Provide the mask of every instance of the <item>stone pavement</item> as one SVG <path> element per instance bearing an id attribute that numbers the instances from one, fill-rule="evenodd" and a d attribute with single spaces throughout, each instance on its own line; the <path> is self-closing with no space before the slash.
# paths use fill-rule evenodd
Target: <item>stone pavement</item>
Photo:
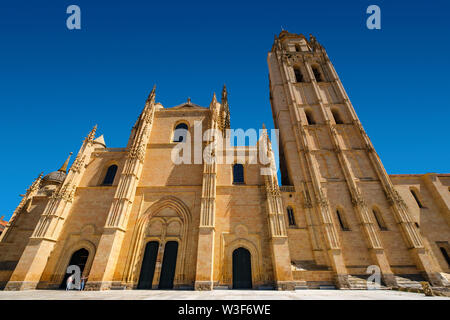
<path id="1" fill-rule="evenodd" d="M 450 298 L 444 297 L 427 297 L 423 294 L 386 290 L 298 290 L 294 292 L 285 291 L 265 290 L 258 291 L 250 290 L 231 290 L 197 291 L 161 290 L 121 290 L 99 291 L 84 291 L 42 290 L 35 290 L 33 291 L 0 291 L 0 300 L 172 300 L 170 299 L 179 300 L 450 300 Z"/>

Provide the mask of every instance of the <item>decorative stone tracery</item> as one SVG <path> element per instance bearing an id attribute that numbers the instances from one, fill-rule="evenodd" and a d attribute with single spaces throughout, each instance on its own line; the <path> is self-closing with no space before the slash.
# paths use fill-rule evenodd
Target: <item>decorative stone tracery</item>
<path id="1" fill-rule="evenodd" d="M 154 285 L 158 283 L 165 244 L 169 241 L 177 241 L 179 245 L 175 275 L 174 286 L 186 285 L 188 281 L 187 276 L 190 266 L 187 265 L 187 251 L 189 240 L 189 229 L 192 224 L 192 218 L 189 208 L 179 199 L 173 196 L 168 196 L 162 198 L 145 211 L 136 223 L 126 265 L 126 269 L 123 280 L 128 287 L 136 287 L 140 273 L 146 244 L 151 241 L 157 241 L 159 244 L 157 263 L 153 280 Z"/>

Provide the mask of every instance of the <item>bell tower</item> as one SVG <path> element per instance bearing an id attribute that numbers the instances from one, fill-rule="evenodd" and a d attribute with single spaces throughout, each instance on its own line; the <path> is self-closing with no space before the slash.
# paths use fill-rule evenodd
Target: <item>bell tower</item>
<path id="1" fill-rule="evenodd" d="M 377 265 L 380 269 L 384 283 L 390 286 L 396 286 L 396 279 L 386 247 L 387 242 L 398 241 L 409 250 L 406 258 L 434 285 L 441 285 L 441 279 L 436 265 L 426 249 L 419 230 L 412 220 L 407 207 L 395 189 L 361 123 L 325 50 L 311 34 L 309 39 L 302 35 L 282 31 L 275 39 L 268 57 L 270 84 L 270 97 L 275 127 L 280 130 L 280 166 L 283 184 L 292 185 L 301 200 L 315 262 L 319 265 L 326 265 L 335 272 L 337 287 L 346 288 L 353 286 L 350 280 L 355 261 L 365 266 Z M 397 223 L 389 236 L 385 235 L 373 210 L 374 206 L 386 209 L 383 213 Z M 359 242 L 359 248 L 367 248 L 360 258 L 355 256 L 357 251 L 353 246 Z M 394 258 L 395 253 L 391 249 L 389 253 Z"/>

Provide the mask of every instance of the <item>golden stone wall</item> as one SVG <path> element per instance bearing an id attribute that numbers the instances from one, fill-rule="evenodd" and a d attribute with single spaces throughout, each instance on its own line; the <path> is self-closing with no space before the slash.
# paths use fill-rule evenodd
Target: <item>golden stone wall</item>
<path id="1" fill-rule="evenodd" d="M 145 247 L 149 241 L 159 241 L 152 287 L 157 288 L 160 281 L 165 245 L 170 240 L 178 243 L 174 281 L 174 288 L 193 288 L 201 290 L 233 286 L 233 250 L 244 247 L 251 256 L 251 280 L 253 289 L 270 287 L 289 291 L 297 287 L 317 288 L 324 285 L 335 285 L 340 288 L 355 288 L 362 284 L 357 277 L 367 277 L 367 266 L 380 266 L 384 285 L 398 286 L 424 278 L 435 286 L 448 286 L 450 267 L 442 252 L 450 252 L 450 174 L 388 175 L 364 130 L 323 47 L 314 39 L 282 31 L 268 56 L 271 101 L 275 126 L 280 130 L 281 164 L 282 180 L 286 182 L 280 188 L 276 175 L 262 176 L 260 172 L 266 165 L 249 163 L 250 156 L 244 162 L 244 184 L 233 184 L 233 163 L 174 164 L 171 159 L 172 150 L 179 144 L 173 141 L 174 127 L 184 122 L 194 137 L 194 123 L 202 123 L 202 129 L 215 128 L 222 132 L 229 127 L 229 110 L 225 88 L 220 104 L 214 96 L 208 109 L 189 102 L 168 109 L 155 102 L 155 90 L 151 93 L 132 131 L 126 148 L 107 148 L 102 137 L 95 139 L 95 128 L 86 138 L 69 172 L 63 170 L 65 179 L 58 181 L 40 176 L 27 191 L 2 236 L 0 243 L 0 285 L 7 290 L 59 287 L 73 253 L 84 247 L 89 253 L 83 274 L 88 277 L 86 289 L 137 288 L 141 274 Z M 112 185 L 101 185 L 111 164 L 118 168 Z M 295 224 L 289 224 L 287 207 L 292 208 Z M 303 81 L 296 80 L 295 67 L 303 74 Z M 235 147 L 234 151 L 243 150 L 249 155 L 251 147 Z M 316 79 L 315 68 L 319 71 L 321 79 Z M 270 143 L 265 151 L 270 154 Z M 414 191 L 421 207 L 413 196 Z M 334 116 L 339 112 L 340 121 Z"/>

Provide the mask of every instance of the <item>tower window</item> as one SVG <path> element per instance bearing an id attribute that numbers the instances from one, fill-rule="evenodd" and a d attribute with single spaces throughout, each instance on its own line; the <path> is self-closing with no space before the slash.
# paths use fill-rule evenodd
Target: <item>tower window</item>
<path id="1" fill-rule="evenodd" d="M 234 164 L 233 167 L 233 184 L 244 184 L 244 168 L 242 164 Z"/>
<path id="2" fill-rule="evenodd" d="M 448 254 L 446 249 L 444 247 L 440 247 L 440 250 L 449 267 L 450 267 L 450 258 Z"/>
<path id="3" fill-rule="evenodd" d="M 342 231 L 350 231 L 350 230 L 347 224 L 344 216 L 342 211 L 339 209 L 337 209 L 336 212 L 337 217 Z"/>
<path id="4" fill-rule="evenodd" d="M 295 226 L 296 224 L 294 214 L 292 207 L 288 206 L 290 207 L 287 207 L 287 214 L 288 218 L 289 226 Z"/>
<path id="5" fill-rule="evenodd" d="M 295 44 L 295 49 L 297 52 L 301 52 L 301 49 L 300 44 Z"/>
<path id="6" fill-rule="evenodd" d="M 423 204 L 421 202 L 416 190 L 415 190 L 411 188 L 410 191 L 416 202 L 419 208 L 424 208 Z"/>
<path id="7" fill-rule="evenodd" d="M 331 111 L 336 124 L 342 124 L 344 123 L 342 119 L 338 110 L 334 108 Z"/>
<path id="8" fill-rule="evenodd" d="M 319 82 L 323 81 L 321 74 L 317 66 L 313 66 L 312 69 L 312 70 L 314 74 L 314 76 L 317 82 Z"/>
<path id="9" fill-rule="evenodd" d="M 316 124 L 316 123 L 313 116 L 312 112 L 313 111 L 309 109 L 305 109 L 305 113 L 308 125 L 312 125 Z"/>
<path id="10" fill-rule="evenodd" d="M 388 230 L 384 221 L 378 209 L 375 208 L 372 210 L 376 221 L 380 230 L 382 231 L 386 231 Z"/>
<path id="11" fill-rule="evenodd" d="M 186 141 L 186 137 L 188 132 L 188 128 L 187 124 L 183 123 L 181 123 L 176 126 L 174 131 L 173 142 L 184 142 Z"/>
<path id="12" fill-rule="evenodd" d="M 296 66 L 298 67 L 294 67 L 295 78 L 297 83 L 304 82 L 304 79 L 302 73 L 300 69 L 300 67 Z"/>
<path id="13" fill-rule="evenodd" d="M 117 165 L 112 165 L 108 167 L 106 174 L 103 181 L 102 185 L 109 186 L 110 186 L 113 184 L 116 173 L 118 168 Z"/>

